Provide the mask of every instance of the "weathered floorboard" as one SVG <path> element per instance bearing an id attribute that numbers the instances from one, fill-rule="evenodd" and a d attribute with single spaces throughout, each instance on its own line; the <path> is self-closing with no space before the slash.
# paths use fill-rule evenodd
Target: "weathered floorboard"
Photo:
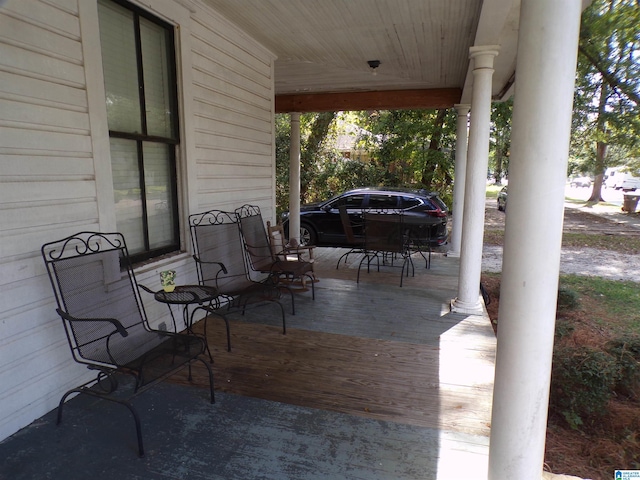
<path id="1" fill-rule="evenodd" d="M 452 294 L 448 277 L 455 268 L 450 265 L 452 259 L 434 256 L 432 270 L 425 270 L 417 261 L 416 276 L 406 279 L 404 288 L 398 285 L 399 270 L 365 273 L 359 285 L 355 284 L 356 257 L 348 266 L 335 270 L 335 259 L 341 251 L 336 249 L 321 249 L 320 264 L 315 266 L 320 280 L 316 285 L 316 301 L 304 293 L 296 295 L 296 316 L 287 315 L 287 336 L 282 334 L 276 309 L 255 309 L 243 316 L 235 315 L 232 320 L 232 352 L 226 352 L 222 321 L 209 321 L 209 341 L 214 353 L 217 388 L 227 392 L 302 406 L 336 411 L 365 417 L 481 436 L 489 436 L 494 367 L 495 338 L 487 317 L 455 315 L 448 312 L 447 306 Z"/>

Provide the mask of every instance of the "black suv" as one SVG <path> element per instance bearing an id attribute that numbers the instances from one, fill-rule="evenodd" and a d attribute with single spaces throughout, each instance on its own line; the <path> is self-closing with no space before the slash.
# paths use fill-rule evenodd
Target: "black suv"
<path id="1" fill-rule="evenodd" d="M 446 244 L 448 208 L 436 193 L 418 190 L 391 188 L 360 188 L 345 192 L 326 201 L 301 206 L 300 221 L 300 240 L 302 244 L 323 246 L 346 247 L 350 246 L 342 225 L 339 208 L 344 206 L 350 218 L 355 237 L 363 239 L 363 211 L 398 211 L 404 213 L 404 222 L 408 227 L 410 236 L 423 242 L 428 241 L 433 246 Z M 282 219 L 288 237 L 288 220 L 289 212 L 284 212 Z"/>

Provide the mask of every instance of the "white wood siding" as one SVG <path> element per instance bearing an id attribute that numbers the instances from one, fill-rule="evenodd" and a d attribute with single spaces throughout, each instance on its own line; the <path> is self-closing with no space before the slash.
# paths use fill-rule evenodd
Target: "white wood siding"
<path id="1" fill-rule="evenodd" d="M 199 210 L 215 209 L 230 210 L 246 203 L 256 204 L 261 207 L 265 220 L 274 216 L 274 171 L 273 92 L 272 57 L 245 37 L 239 36 L 235 29 L 212 15 L 199 14 L 193 17 L 191 41 L 193 69 L 192 75 L 193 83 L 194 138 L 196 149 L 197 187 Z"/>
<path id="2" fill-rule="evenodd" d="M 0 441 L 57 406 L 61 394 L 90 378 L 85 368 L 73 362 L 60 320 L 55 313 L 51 289 L 39 251 L 42 244 L 82 230 L 114 228 L 107 135 L 96 15 L 86 13 L 94 7 L 88 0 L 7 0 L 0 8 L 0 401 Z M 177 32 L 182 141 L 178 151 L 183 220 L 183 241 L 187 246 L 186 214 L 212 208 L 233 209 L 245 203 L 259 204 L 267 219 L 274 214 L 273 55 L 199 2 L 163 0 L 141 0 L 136 2 L 179 28 Z M 174 268 L 185 282 L 195 280 L 193 262 L 187 253 L 146 266 L 138 272 L 138 280 L 153 287 L 159 270 Z M 148 316 L 167 315 L 167 307 L 145 297 Z"/>
<path id="3" fill-rule="evenodd" d="M 63 329 L 51 302 L 51 288 L 46 277 L 39 250 L 43 242 L 85 229 L 96 229 L 98 224 L 95 181 L 77 0 L 61 0 L 44 2 L 8 0 L 0 10 L 0 270 L 0 406 L 0 438 L 7 436 L 55 406 L 63 390 L 71 388 L 85 369 L 72 362 Z"/>

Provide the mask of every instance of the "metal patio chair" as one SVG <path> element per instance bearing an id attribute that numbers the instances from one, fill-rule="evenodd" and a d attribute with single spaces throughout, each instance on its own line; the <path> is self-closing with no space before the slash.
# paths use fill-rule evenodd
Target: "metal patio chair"
<path id="1" fill-rule="evenodd" d="M 235 210 L 239 223 L 246 254 L 250 268 L 254 271 L 268 274 L 281 286 L 288 289 L 291 294 L 293 308 L 295 313 L 294 297 L 290 285 L 292 281 L 299 280 L 306 289 L 306 281 L 310 280 L 312 296 L 315 300 L 315 294 L 313 272 L 313 264 L 305 261 L 296 260 L 280 259 L 274 256 L 265 227 L 259 207 L 254 205 L 244 205 Z"/>
<path id="2" fill-rule="evenodd" d="M 282 318 L 283 334 L 286 333 L 285 312 L 280 300 L 280 288 L 267 276 L 261 281 L 251 280 L 246 262 L 245 252 L 236 215 L 232 212 L 226 212 L 217 210 L 189 215 L 189 221 L 191 238 L 199 284 L 215 287 L 223 301 L 198 308 L 223 318 L 226 324 L 228 349 L 231 349 L 229 324 L 226 314 L 239 310 L 243 315 L 248 307 L 275 304 L 280 308 Z M 204 318 L 204 332 L 206 337 L 208 317 Z"/>
<path id="3" fill-rule="evenodd" d="M 43 245 L 41 250 L 57 303 L 57 312 L 62 319 L 73 359 L 96 373 L 96 378 L 66 392 L 60 400 L 57 415 L 57 424 L 61 422 L 65 400 L 75 392 L 119 403 L 128 408 L 135 421 L 139 455 L 143 457 L 144 451 L 140 419 L 129 399 L 185 367 L 191 380 L 191 366 L 194 361 L 200 361 L 208 371 L 211 403 L 215 402 L 213 376 L 210 365 L 202 358 L 206 345 L 202 337 L 151 329 L 147 318 L 130 261 L 124 237 L 119 233 L 80 232 L 69 237 Z M 134 382 L 133 391 L 126 396 L 117 393 L 118 377 L 130 376 Z"/>
<path id="4" fill-rule="evenodd" d="M 394 260 L 399 256 L 402 260 L 400 282 L 402 288 L 404 275 L 409 276 L 409 269 L 414 276 L 415 270 L 412 258 L 411 244 L 403 226 L 403 214 L 396 212 L 380 213 L 364 212 L 365 226 L 365 251 L 358 268 L 357 283 L 359 283 L 360 271 L 362 266 L 366 261 L 368 274 L 370 270 L 371 261 L 376 261 L 378 272 L 380 268 L 380 258 L 387 265 L 393 266 Z"/>

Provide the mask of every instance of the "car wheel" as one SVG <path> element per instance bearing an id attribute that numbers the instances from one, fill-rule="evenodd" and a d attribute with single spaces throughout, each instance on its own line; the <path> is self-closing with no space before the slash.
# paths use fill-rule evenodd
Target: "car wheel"
<path id="1" fill-rule="evenodd" d="M 307 245 L 316 245 L 317 240 L 317 236 L 315 232 L 312 227 L 307 224 L 302 223 L 300 227 L 300 244 L 304 246 Z"/>

